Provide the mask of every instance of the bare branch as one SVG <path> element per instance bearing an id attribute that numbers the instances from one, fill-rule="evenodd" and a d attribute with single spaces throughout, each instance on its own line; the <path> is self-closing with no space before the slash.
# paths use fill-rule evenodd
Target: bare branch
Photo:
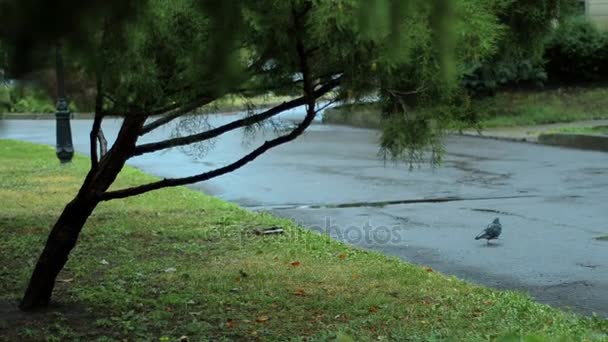
<path id="1" fill-rule="evenodd" d="M 154 143 L 146 144 L 136 147 L 131 156 L 132 157 L 173 147 L 183 146 L 186 145 L 211 139 L 233 130 L 243 127 L 252 125 L 277 115 L 285 111 L 308 103 L 307 97 L 301 97 L 291 101 L 282 103 L 281 105 L 276 106 L 261 113 L 253 115 L 201 133 L 188 136 L 170 139 Z M 324 95 L 339 85 L 340 78 L 332 80 L 313 92 L 315 99 Z"/>
<path id="2" fill-rule="evenodd" d="M 169 179 L 164 179 L 160 181 L 136 187 L 120 190 L 107 192 L 101 195 L 101 200 L 104 201 L 129 197 L 142 194 L 158 189 L 185 185 L 204 181 L 229 173 L 238 169 L 252 161 L 269 150 L 275 147 L 291 141 L 295 139 L 303 133 L 306 128 L 312 123 L 314 116 L 309 113 L 304 120 L 294 129 L 290 133 L 268 141 L 263 144 L 253 151 L 235 162 L 221 168 L 189 177 Z"/>
<path id="3" fill-rule="evenodd" d="M 98 160 L 97 168 L 89 171 L 86 176 L 80 191 L 84 191 L 91 186 L 100 187 L 94 190 L 95 196 L 103 194 L 112 183 L 122 168 L 129 154 L 135 146 L 140 131 L 146 119 L 145 115 L 138 113 L 133 113 L 133 115 L 127 115 L 123 121 L 121 126 L 115 143 L 110 150 L 103 157 Z M 97 137 L 98 135 L 91 134 L 91 136 Z"/>
<path id="4" fill-rule="evenodd" d="M 99 146 L 100 158 L 103 158 L 107 153 L 108 148 L 108 144 L 102 129 L 100 127 L 97 138 L 98 138 L 99 143 Z"/>
<path id="5" fill-rule="evenodd" d="M 91 165 L 91 169 L 95 170 L 98 167 L 99 159 L 97 152 L 97 138 L 99 133 L 101 129 L 101 125 L 103 118 L 102 112 L 103 110 L 103 102 L 104 98 L 103 85 L 101 74 L 98 69 L 96 72 L 96 89 L 97 91 L 95 101 L 95 115 L 93 124 L 92 129 L 90 133 L 90 147 Z"/>
<path id="6" fill-rule="evenodd" d="M 338 100 L 334 98 L 335 99 L 333 99 L 329 101 L 325 104 L 319 108 L 317 109 L 316 109 L 315 113 L 318 113 L 322 111 L 338 101 Z"/>
<path id="7" fill-rule="evenodd" d="M 300 20 L 312 7 L 312 3 L 307 1 L 299 14 L 292 2 L 292 8 L 296 41 L 296 48 L 300 62 L 300 67 L 303 78 L 303 88 L 308 107 L 308 113 L 314 113 L 316 97 L 314 95 L 314 85 L 311 78 L 311 75 L 308 63 L 308 56 L 303 41 L 303 26 Z"/>
<path id="8" fill-rule="evenodd" d="M 183 115 L 187 114 L 213 101 L 214 99 L 207 97 L 203 97 L 183 106 L 179 107 L 178 105 L 170 106 L 175 108 L 170 109 L 163 112 L 171 111 L 171 112 L 160 118 L 150 123 L 145 125 L 140 134 L 142 136 L 178 118 Z"/>
<path id="9" fill-rule="evenodd" d="M 91 165 L 91 169 L 95 169 L 98 167 L 99 159 L 97 151 L 97 141 L 99 133 L 101 129 L 101 124 L 103 116 L 99 115 L 95 115 L 93 125 L 90 134 L 90 151 Z"/>

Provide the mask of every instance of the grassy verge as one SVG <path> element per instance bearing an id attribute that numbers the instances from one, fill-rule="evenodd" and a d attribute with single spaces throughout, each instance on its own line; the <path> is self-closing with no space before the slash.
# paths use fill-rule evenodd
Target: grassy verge
<path id="1" fill-rule="evenodd" d="M 378 129 L 382 127 L 381 109 L 379 105 L 374 103 L 370 103 L 368 104 L 349 104 L 327 109 L 323 117 L 323 122 L 330 124 L 343 124 L 356 127 L 365 128 L 373 128 Z"/>
<path id="2" fill-rule="evenodd" d="M 586 120 L 608 119 L 608 88 L 567 88 L 563 89 L 540 91 L 504 92 L 493 97 L 474 102 L 474 106 L 483 116 L 482 127 L 502 127 L 525 126 Z"/>
<path id="3" fill-rule="evenodd" d="M 293 99 L 293 97 L 272 95 L 267 95 L 263 96 L 257 96 L 252 98 L 246 99 L 242 97 L 228 96 L 215 101 L 210 105 L 209 110 L 216 112 L 230 112 L 243 111 L 247 110 L 248 106 L 253 106 L 257 108 L 265 108 L 275 106 L 283 102 Z"/>
<path id="4" fill-rule="evenodd" d="M 247 110 L 248 106 L 253 106 L 257 108 L 265 108 L 274 106 L 286 101 L 293 99 L 294 97 L 284 96 L 269 95 L 259 96 L 247 99 L 240 97 L 228 96 L 215 101 L 205 108 L 208 111 L 225 113 L 226 112 L 238 112 Z M 38 114 L 38 116 L 43 117 L 43 114 L 53 115 L 55 111 L 55 105 L 49 99 L 39 99 L 32 97 L 26 97 L 19 100 L 18 103 L 13 104 L 0 100 L 0 115 L 5 114 L 12 119 L 22 116 L 27 117 L 33 117 L 29 114 Z M 76 106 L 72 105 L 70 109 L 73 112 L 92 113 L 92 108 L 81 108 L 82 112 Z"/>
<path id="5" fill-rule="evenodd" d="M 554 90 L 536 91 L 502 92 L 495 96 L 473 101 L 472 105 L 474 110 L 480 114 L 481 126 L 486 128 L 501 127 L 529 126 L 554 123 L 571 122 L 585 120 L 608 119 L 608 88 L 566 88 Z M 353 106 L 349 105 L 330 110 L 326 114 L 325 120 L 329 123 L 346 124 L 361 127 L 377 128 L 381 126 L 381 122 L 378 105 L 373 104 Z"/>
<path id="6" fill-rule="evenodd" d="M 554 130 L 548 131 L 548 133 L 568 133 L 583 134 L 608 135 L 608 126 L 595 126 L 593 127 L 585 126 L 583 127 L 564 127 Z"/>
<path id="7" fill-rule="evenodd" d="M 78 155 L 72 165 L 58 166 L 52 147 L 0 140 L 0 308 L 10 308 L 0 311 L 0 340 L 175 341 L 181 336 L 188 336 L 190 341 L 211 339 L 272 340 L 300 339 L 349 341 L 354 340 L 487 340 L 511 334 L 516 341 L 519 335 L 539 334 L 549 341 L 561 336 L 567 340 L 607 340 L 608 322 L 594 318 L 585 318 L 538 304 L 523 294 L 490 290 L 382 255 L 351 248 L 321 236 L 302 230 L 289 221 L 262 214 L 254 214 L 214 198 L 183 188 L 169 189 L 134 198 L 102 204 L 87 223 L 80 240 L 58 282 L 54 299 L 63 304 L 47 313 L 25 316 L 9 310 L 20 296 L 50 227 L 67 201 L 74 195 L 88 166 L 88 160 Z M 154 178 L 128 167 L 118 180 L 117 187 L 148 181 Z M 254 228 L 279 225 L 287 229 L 283 236 L 261 237 L 252 233 Z"/>

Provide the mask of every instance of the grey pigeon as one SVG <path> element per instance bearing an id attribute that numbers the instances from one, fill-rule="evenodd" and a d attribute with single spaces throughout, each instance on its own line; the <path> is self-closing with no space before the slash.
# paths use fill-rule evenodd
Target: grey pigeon
<path id="1" fill-rule="evenodd" d="M 502 230 L 502 227 L 499 221 L 499 218 L 495 218 L 493 222 L 487 226 L 487 228 L 482 231 L 479 235 L 475 237 L 475 240 L 484 239 L 486 239 L 489 245 L 489 241 L 493 239 L 497 239 L 500 235 Z"/>

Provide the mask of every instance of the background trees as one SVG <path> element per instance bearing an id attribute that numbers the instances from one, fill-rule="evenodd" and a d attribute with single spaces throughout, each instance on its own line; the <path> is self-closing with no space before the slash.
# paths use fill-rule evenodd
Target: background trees
<path id="1" fill-rule="evenodd" d="M 544 67 L 545 62 L 544 53 L 547 36 L 560 19 L 574 15 L 580 2 L 575 0 L 538 0 L 532 1 L 490 0 L 481 2 L 480 6 L 489 6 L 494 17 L 503 28 L 502 32 L 495 42 L 493 53 L 487 55 L 481 60 L 469 60 L 461 77 L 462 84 L 473 96 L 480 96 L 492 94 L 500 87 L 512 85 L 542 85 L 547 79 L 547 74 Z"/>

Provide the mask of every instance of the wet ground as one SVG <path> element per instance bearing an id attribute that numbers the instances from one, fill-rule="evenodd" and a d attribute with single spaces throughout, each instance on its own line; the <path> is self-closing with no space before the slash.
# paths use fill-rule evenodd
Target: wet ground
<path id="1" fill-rule="evenodd" d="M 314 125 L 305 135 L 295 142 L 275 149 L 237 172 L 192 187 L 255 210 L 266 210 L 295 220 L 304 226 L 356 245 L 380 251 L 488 286 L 527 291 L 543 302 L 588 314 L 594 312 L 608 318 L 608 154 L 467 137 L 450 137 L 446 139 L 447 154 L 443 165 L 435 170 L 426 165 L 410 170 L 404 165 L 384 164 L 378 156 L 376 131 L 333 126 Z M 268 136 L 263 132 L 254 138 L 244 139 L 241 131 L 222 138 L 203 158 L 193 158 L 193 151 L 177 150 L 135 158 L 129 163 L 150 173 L 165 177 L 183 176 L 224 165 L 250 150 Z M 33 121 L 0 121 L 0 138 L 11 138 L 54 144 L 54 121 Z M 503 236 L 491 245 L 472 239 L 497 216 L 503 224 Z M 75 147 L 79 151 L 87 153 L 90 121 L 78 120 L 73 122 Z M 109 139 L 115 136 L 119 121 L 105 121 L 104 128 Z M 145 140 L 157 140 L 172 134 L 171 128 L 154 133 Z M 233 118 L 228 116 L 213 116 L 210 121 L 214 125 Z"/>

